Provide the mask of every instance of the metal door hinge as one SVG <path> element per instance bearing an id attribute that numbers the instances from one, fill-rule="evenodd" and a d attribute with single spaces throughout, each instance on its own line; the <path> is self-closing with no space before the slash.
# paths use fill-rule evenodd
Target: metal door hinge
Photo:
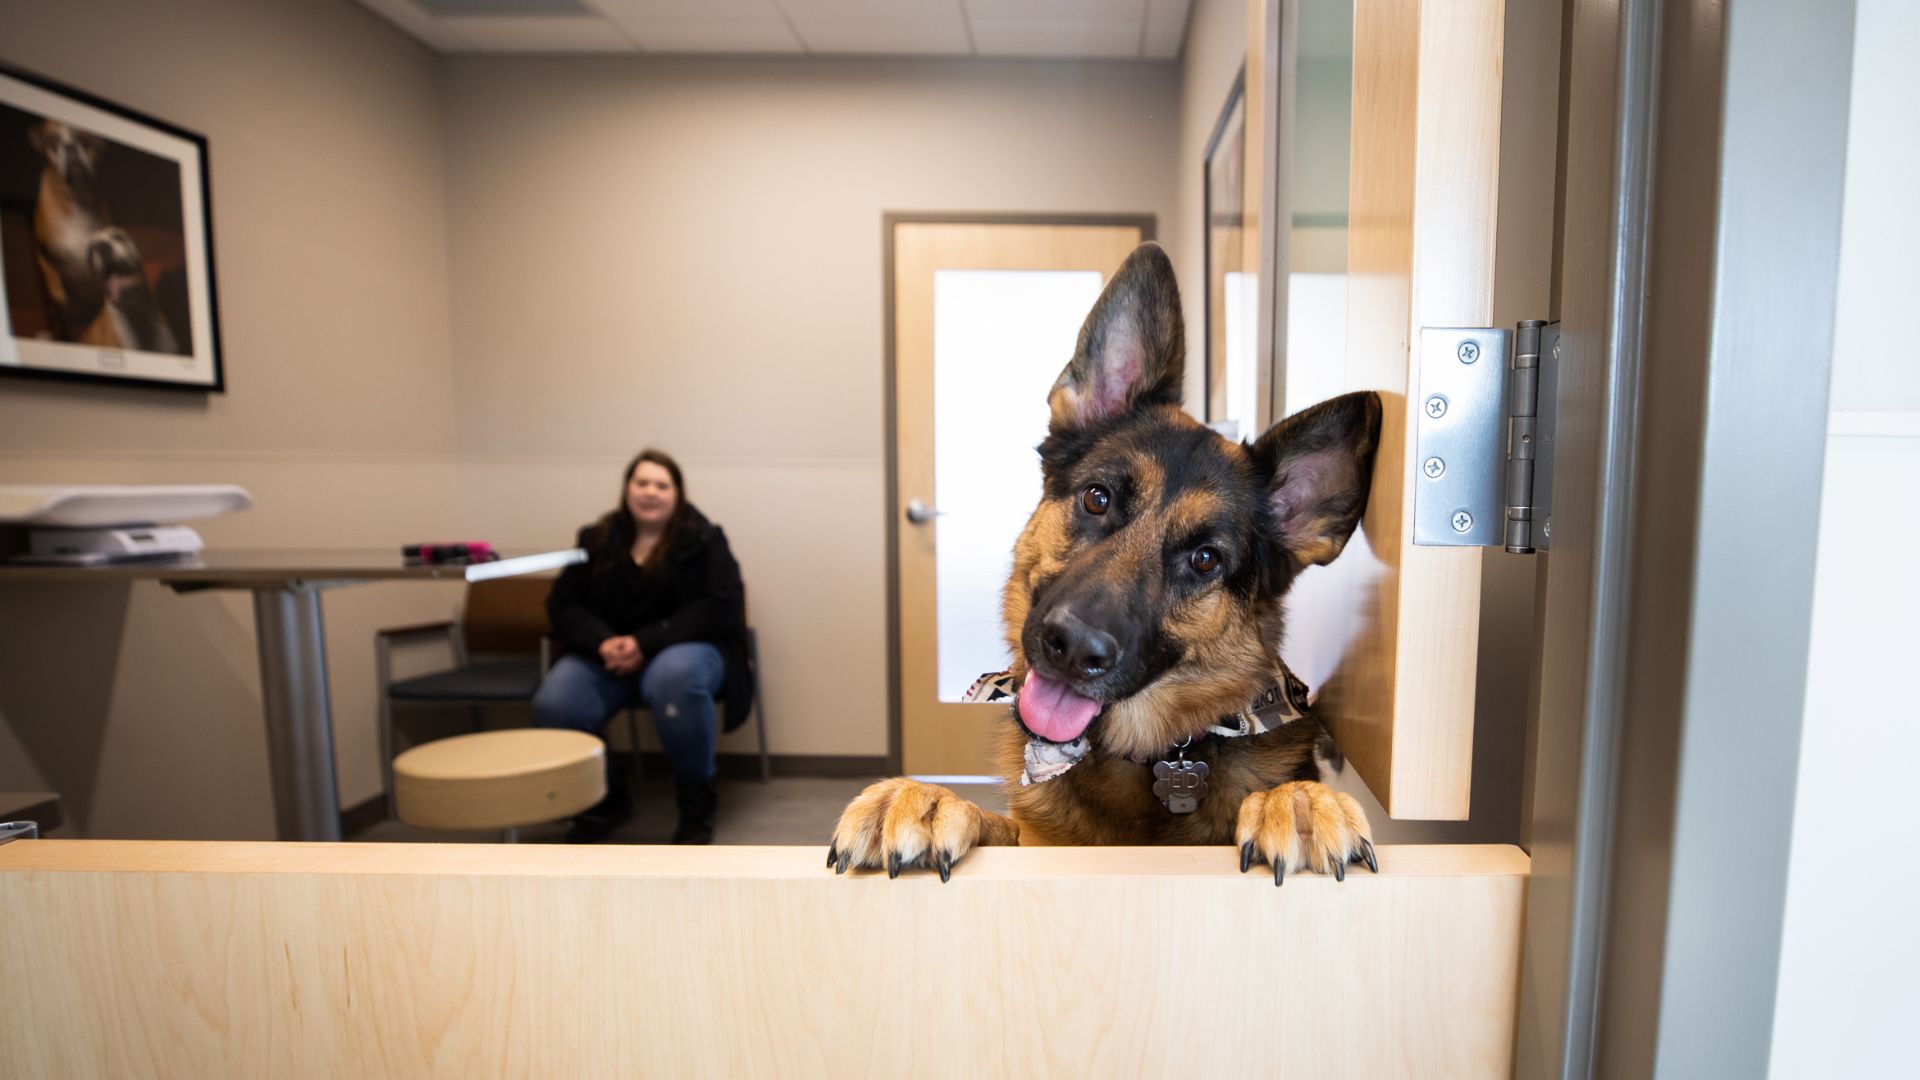
<path id="1" fill-rule="evenodd" d="M 1489 328 L 1422 328 L 1420 376 L 1415 412 L 1414 542 L 1426 546 L 1499 546 L 1512 553 L 1529 553 L 1550 547 L 1554 425 L 1559 345 L 1559 324 L 1528 319 L 1513 331 Z"/>

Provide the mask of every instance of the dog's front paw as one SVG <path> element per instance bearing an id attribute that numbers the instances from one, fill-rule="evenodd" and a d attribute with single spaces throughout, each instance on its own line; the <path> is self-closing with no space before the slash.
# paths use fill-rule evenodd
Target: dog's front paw
<path id="1" fill-rule="evenodd" d="M 826 863 L 841 874 L 851 867 L 876 869 L 886 867 L 889 877 L 897 877 L 903 867 L 930 866 L 938 871 L 943 882 L 948 881 L 953 864 L 981 841 L 985 812 L 944 788 L 904 778 L 896 778 L 872 784 L 849 804 L 837 822 Z"/>
<path id="2" fill-rule="evenodd" d="M 1257 856 L 1273 866 L 1275 886 L 1281 884 L 1288 870 L 1312 869 L 1343 880 L 1346 864 L 1363 860 L 1376 874 L 1378 870 L 1368 821 L 1357 801 L 1318 782 L 1298 781 L 1248 795 L 1239 807 L 1236 835 L 1241 855 L 1241 872 L 1245 872 Z"/>

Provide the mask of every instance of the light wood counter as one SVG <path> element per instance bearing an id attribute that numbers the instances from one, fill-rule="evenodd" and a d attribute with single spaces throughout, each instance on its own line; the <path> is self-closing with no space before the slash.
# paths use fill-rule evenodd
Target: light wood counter
<path id="1" fill-rule="evenodd" d="M 947 886 L 928 873 L 835 875 L 824 868 L 825 846 L 704 848 L 35 841 L 0 846 L 0 971 L 19 989 L 0 1012 L 0 1076 L 1130 1075 L 1174 1070 L 1193 1075 L 1505 1076 L 1508 1070 L 1528 858 L 1512 847 L 1382 847 L 1378 877 L 1356 867 L 1343 884 L 1303 873 L 1276 890 L 1262 867 L 1242 877 L 1229 848 L 983 849 L 962 860 Z"/>

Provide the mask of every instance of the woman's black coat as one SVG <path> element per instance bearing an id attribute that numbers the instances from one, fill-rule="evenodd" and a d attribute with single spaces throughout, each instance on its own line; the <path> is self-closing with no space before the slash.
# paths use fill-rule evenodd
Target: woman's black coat
<path id="1" fill-rule="evenodd" d="M 744 610 L 744 584 L 722 529 L 688 505 L 689 517 L 659 573 L 648 573 L 630 557 L 631 538 L 605 534 L 599 524 L 581 528 L 576 542 L 590 554 L 588 562 L 567 567 L 557 579 L 546 603 L 553 628 L 564 649 L 599 665 L 599 644 L 609 637 L 632 634 L 647 659 L 674 643 L 702 641 L 716 645 L 725 660 L 726 676 L 722 697 L 724 730 L 732 730 L 745 722 L 754 692 L 754 673 L 749 665 Z"/>

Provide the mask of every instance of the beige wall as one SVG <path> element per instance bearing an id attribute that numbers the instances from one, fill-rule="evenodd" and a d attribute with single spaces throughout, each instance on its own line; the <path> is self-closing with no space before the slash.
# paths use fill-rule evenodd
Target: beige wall
<path id="1" fill-rule="evenodd" d="M 742 561 L 762 650 L 775 753 L 881 756 L 887 751 L 882 219 L 884 211 L 1151 212 L 1165 234 L 1176 208 L 1174 145 L 1180 86 L 1174 65 L 900 61 L 531 60 L 467 59 L 446 65 L 448 191 L 464 519 L 476 534 L 515 544 L 556 543 L 613 502 L 623 461 L 641 444 L 661 445 L 681 458 L 694 501 L 725 526 Z M 722 742 L 723 750 L 751 739 L 751 729 Z"/>
<path id="2" fill-rule="evenodd" d="M 225 546 L 381 546 L 443 533 L 458 520 L 440 106 L 432 56 L 357 4 L 284 0 L 0 0 L 0 59 L 173 122 L 208 137 L 226 395 L 0 381 L 0 482 L 236 482 L 255 493 L 257 509 L 201 526 L 208 542 Z M 175 597 L 156 586 L 72 588 L 0 586 L 0 788 L 49 787 L 61 791 L 76 832 L 132 837 L 263 837 L 272 831 L 250 604 L 244 593 Z M 376 792 L 370 634 L 376 626 L 446 615 L 453 594 L 438 586 L 384 586 L 331 592 L 326 600 L 343 795 L 351 802 Z"/>

